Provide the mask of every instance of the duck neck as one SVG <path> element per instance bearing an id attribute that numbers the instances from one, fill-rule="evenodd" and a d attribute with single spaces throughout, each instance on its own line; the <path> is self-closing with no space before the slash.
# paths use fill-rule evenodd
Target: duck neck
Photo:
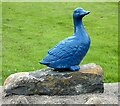
<path id="1" fill-rule="evenodd" d="M 74 33 L 76 33 L 80 34 L 80 33 L 85 31 L 85 29 L 82 22 L 82 18 L 74 18 L 73 16 L 74 22 Z"/>

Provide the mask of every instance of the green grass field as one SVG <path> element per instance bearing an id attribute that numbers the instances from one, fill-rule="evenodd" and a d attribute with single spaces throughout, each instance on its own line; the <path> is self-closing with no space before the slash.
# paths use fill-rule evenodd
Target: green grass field
<path id="1" fill-rule="evenodd" d="M 7 76 L 14 73 L 24 71 L 31 71 L 39 69 L 46 67 L 47 66 L 40 65 L 39 62 L 46 54 L 48 50 L 61 40 L 73 34 L 73 21 L 72 16 L 73 10 L 77 7 L 81 7 L 92 12 L 88 16 L 84 17 L 83 21 L 86 29 L 91 39 L 91 46 L 88 53 L 84 59 L 81 64 L 91 63 L 95 63 L 100 64 L 104 71 L 104 76 L 105 82 L 114 82 L 118 81 L 118 20 L 118 7 L 117 3 L 81 3 L 83 2 L 75 3 L 39 3 L 41 2 L 35 3 L 12 3 L 2 3 L 3 8 L 2 25 L 3 36 L 2 40 L 3 44 L 2 54 L 2 76 L 4 81 Z"/>

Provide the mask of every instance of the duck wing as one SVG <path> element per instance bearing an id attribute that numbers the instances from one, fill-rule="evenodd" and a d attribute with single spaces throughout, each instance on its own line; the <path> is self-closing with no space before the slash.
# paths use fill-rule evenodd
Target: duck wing
<path id="1" fill-rule="evenodd" d="M 48 53 L 43 59 L 40 63 L 44 64 L 48 64 L 52 62 L 57 61 L 61 59 L 65 59 L 74 55 L 77 51 L 79 47 L 79 43 L 77 43 L 77 41 L 74 37 L 72 38 L 70 37 L 60 42 L 54 47 L 48 51 Z"/>

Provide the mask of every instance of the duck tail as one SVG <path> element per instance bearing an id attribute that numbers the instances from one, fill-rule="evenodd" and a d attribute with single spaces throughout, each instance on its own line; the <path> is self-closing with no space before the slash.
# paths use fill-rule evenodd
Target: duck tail
<path id="1" fill-rule="evenodd" d="M 42 60 L 39 62 L 40 64 L 49 65 L 49 63 L 44 61 L 45 60 Z"/>

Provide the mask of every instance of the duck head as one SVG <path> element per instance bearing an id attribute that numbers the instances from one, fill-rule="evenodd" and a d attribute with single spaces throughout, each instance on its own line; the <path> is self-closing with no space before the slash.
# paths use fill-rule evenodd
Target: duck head
<path id="1" fill-rule="evenodd" d="M 81 8 L 76 8 L 73 13 L 73 17 L 76 18 L 81 18 L 90 13 L 90 11 L 87 11 Z"/>

